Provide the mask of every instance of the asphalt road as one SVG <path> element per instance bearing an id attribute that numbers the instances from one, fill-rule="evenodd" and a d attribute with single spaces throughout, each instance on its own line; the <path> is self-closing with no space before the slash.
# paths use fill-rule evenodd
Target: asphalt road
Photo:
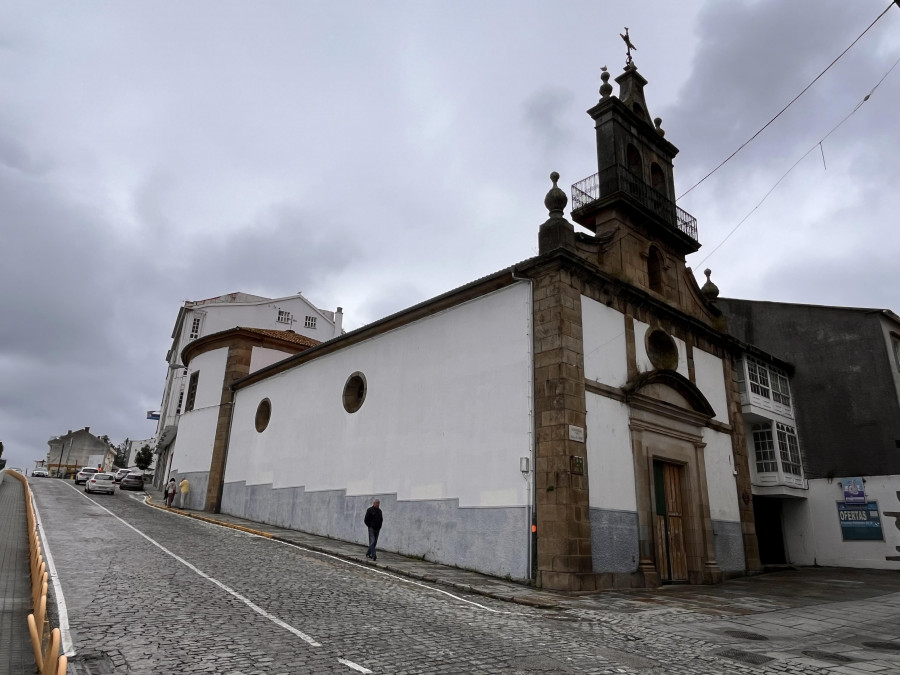
<path id="1" fill-rule="evenodd" d="M 741 649 L 725 656 L 707 628 L 717 615 L 683 609 L 697 598 L 660 605 L 652 611 L 631 612 L 631 604 L 647 604 L 643 596 L 609 596 L 609 608 L 598 595 L 571 609 L 545 610 L 450 592 L 373 568 L 151 508 L 142 502 L 143 494 L 87 495 L 67 481 L 38 479 L 31 483 L 66 607 L 76 673 L 639 673 L 643 674 L 879 672 L 882 661 L 870 661 L 864 671 L 834 669 L 842 664 L 787 653 L 791 661 L 742 662 Z M 784 607 L 768 616 L 793 621 L 795 632 L 810 623 Z M 897 617 L 897 594 L 883 594 L 885 616 Z M 747 642 L 752 626 L 748 623 L 726 640 Z M 822 628 L 821 653 L 828 651 L 827 626 Z M 816 646 L 815 628 L 807 641 Z"/>

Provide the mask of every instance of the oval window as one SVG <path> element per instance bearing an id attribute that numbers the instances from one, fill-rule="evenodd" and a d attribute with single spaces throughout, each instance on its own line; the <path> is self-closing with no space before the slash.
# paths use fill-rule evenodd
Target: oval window
<path id="1" fill-rule="evenodd" d="M 367 385 L 365 377 L 362 373 L 357 371 L 350 376 L 345 384 L 343 392 L 343 406 L 348 413 L 354 413 L 359 410 L 365 400 L 367 389 Z"/>
<path id="2" fill-rule="evenodd" d="M 255 427 L 258 432 L 263 432 L 268 425 L 271 415 L 271 402 L 267 397 L 259 403 L 256 413 L 255 420 Z"/>
<path id="3" fill-rule="evenodd" d="M 676 370 L 679 362 L 679 358 L 677 346 L 673 338 L 663 331 L 659 329 L 654 329 L 648 333 L 646 340 L 646 345 L 648 357 L 655 368 L 662 370 Z"/>

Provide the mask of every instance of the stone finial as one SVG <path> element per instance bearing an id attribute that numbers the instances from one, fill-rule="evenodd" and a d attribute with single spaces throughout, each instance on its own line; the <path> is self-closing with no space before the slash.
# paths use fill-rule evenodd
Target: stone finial
<path id="1" fill-rule="evenodd" d="M 661 137 L 665 137 L 665 131 L 661 128 L 662 120 L 661 116 L 654 119 L 655 128 L 657 132 Z"/>
<path id="2" fill-rule="evenodd" d="M 710 302 L 714 302 L 719 296 L 719 288 L 710 280 L 711 273 L 711 269 L 707 268 L 704 272 L 707 280 L 701 289 L 701 292 Z"/>
<path id="3" fill-rule="evenodd" d="M 598 91 L 603 99 L 608 98 L 611 94 L 613 90 L 613 86 L 609 84 L 610 73 L 606 71 L 608 67 L 604 66 L 602 68 L 601 79 L 603 83 Z"/>
<path id="4" fill-rule="evenodd" d="M 545 198 L 544 203 L 549 212 L 551 218 L 563 217 L 564 210 L 568 202 L 568 198 L 564 191 L 557 186 L 557 182 L 561 176 L 555 171 L 549 175 L 554 186 L 548 192 Z"/>

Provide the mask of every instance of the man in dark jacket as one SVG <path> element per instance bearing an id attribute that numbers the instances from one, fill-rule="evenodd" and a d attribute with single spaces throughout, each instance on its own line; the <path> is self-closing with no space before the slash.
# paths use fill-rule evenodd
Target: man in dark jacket
<path id="1" fill-rule="evenodd" d="M 371 507 L 368 508 L 365 515 L 364 522 L 368 529 L 369 545 L 366 557 L 377 560 L 376 553 L 376 546 L 380 530 L 383 523 L 383 516 L 380 507 L 380 500 L 376 499 Z"/>

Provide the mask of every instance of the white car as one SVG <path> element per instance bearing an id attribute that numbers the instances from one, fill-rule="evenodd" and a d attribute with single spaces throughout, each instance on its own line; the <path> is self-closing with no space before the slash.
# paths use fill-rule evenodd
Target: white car
<path id="1" fill-rule="evenodd" d="M 115 473 L 114 477 L 114 481 L 119 484 L 120 480 L 131 473 L 131 469 L 120 469 Z"/>
<path id="2" fill-rule="evenodd" d="M 32 472 L 32 477 L 49 477 L 49 473 L 46 469 L 42 468 L 35 468 Z"/>
<path id="3" fill-rule="evenodd" d="M 84 491 L 88 493 L 99 492 L 105 492 L 109 494 L 114 494 L 115 488 L 114 475 L 107 473 L 94 473 L 85 483 Z"/>
<path id="4" fill-rule="evenodd" d="M 91 467 L 84 467 L 75 475 L 75 484 L 86 483 L 89 478 L 94 474 L 98 473 L 98 469 Z"/>

